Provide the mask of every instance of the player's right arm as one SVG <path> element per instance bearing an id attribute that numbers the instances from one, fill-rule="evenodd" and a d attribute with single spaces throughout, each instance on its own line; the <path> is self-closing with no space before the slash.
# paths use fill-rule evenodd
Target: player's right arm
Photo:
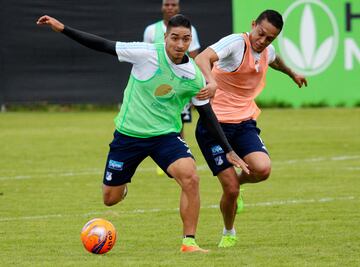
<path id="1" fill-rule="evenodd" d="M 218 55 L 215 52 L 212 48 L 208 47 L 201 53 L 195 58 L 195 61 L 198 66 L 202 72 L 204 76 L 207 83 L 205 87 L 201 89 L 197 95 L 197 98 L 200 100 L 208 99 L 214 96 L 215 92 L 217 88 L 217 84 L 211 72 L 214 62 L 218 61 L 219 59 Z"/>
<path id="2" fill-rule="evenodd" d="M 117 56 L 116 49 L 116 42 L 91 34 L 81 31 L 72 28 L 64 25 L 64 24 L 52 17 L 46 15 L 39 18 L 37 22 L 38 25 L 47 25 L 51 27 L 54 31 L 63 33 L 70 38 L 87 47 L 95 50 Z"/>

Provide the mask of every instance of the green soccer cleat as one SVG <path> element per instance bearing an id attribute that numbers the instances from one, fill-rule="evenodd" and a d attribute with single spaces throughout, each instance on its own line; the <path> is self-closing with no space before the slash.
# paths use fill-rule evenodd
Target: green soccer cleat
<path id="1" fill-rule="evenodd" d="M 220 248 L 226 248 L 235 246 L 237 242 L 237 237 L 233 235 L 223 235 L 220 242 L 218 246 Z"/>
<path id="2" fill-rule="evenodd" d="M 237 202 L 236 214 L 240 214 L 244 209 L 244 203 L 242 195 L 243 189 L 240 189 L 240 192 L 238 197 Z"/>

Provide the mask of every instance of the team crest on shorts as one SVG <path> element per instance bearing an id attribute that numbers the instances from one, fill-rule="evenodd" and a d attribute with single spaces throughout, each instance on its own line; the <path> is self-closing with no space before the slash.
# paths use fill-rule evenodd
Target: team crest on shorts
<path id="1" fill-rule="evenodd" d="M 107 170 L 105 178 L 107 181 L 111 181 L 112 179 L 112 173 L 108 171 Z"/>
<path id="2" fill-rule="evenodd" d="M 216 165 L 219 166 L 223 164 L 224 162 L 221 156 L 218 156 L 214 158 Z"/>

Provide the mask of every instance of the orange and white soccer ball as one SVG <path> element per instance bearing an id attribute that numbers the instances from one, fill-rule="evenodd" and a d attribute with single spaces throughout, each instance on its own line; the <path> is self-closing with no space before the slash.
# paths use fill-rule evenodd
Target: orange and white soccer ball
<path id="1" fill-rule="evenodd" d="M 99 218 L 95 218 L 86 223 L 82 229 L 81 234 L 81 240 L 86 250 L 92 253 L 97 254 L 102 254 L 106 253 L 112 249 L 115 244 L 117 235 L 116 230 L 112 223 L 104 219 Z"/>

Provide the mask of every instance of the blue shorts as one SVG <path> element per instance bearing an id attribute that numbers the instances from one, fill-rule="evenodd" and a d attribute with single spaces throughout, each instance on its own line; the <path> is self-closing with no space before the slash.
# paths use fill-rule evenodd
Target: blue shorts
<path id="1" fill-rule="evenodd" d="M 256 120 L 248 120 L 237 124 L 221 123 L 220 124 L 230 144 L 236 153 L 242 158 L 243 158 L 250 153 L 260 151 L 268 154 L 265 146 L 259 135 L 260 133 L 260 129 L 256 127 Z M 196 130 L 196 138 L 203 155 L 215 177 L 220 172 L 234 165 L 227 161 L 225 153 L 221 147 L 210 135 L 204 127 L 202 122 L 199 119 Z"/>
<path id="2" fill-rule="evenodd" d="M 104 173 L 103 184 L 111 186 L 116 186 L 128 183 L 130 183 L 137 167 L 148 155 L 167 173 L 166 171 L 169 165 L 181 158 L 193 157 L 187 144 L 183 141 L 178 133 L 171 133 L 164 135 L 148 138 L 138 138 L 125 135 L 115 131 L 113 140 L 110 144 L 110 149 L 108 156 Z"/>

